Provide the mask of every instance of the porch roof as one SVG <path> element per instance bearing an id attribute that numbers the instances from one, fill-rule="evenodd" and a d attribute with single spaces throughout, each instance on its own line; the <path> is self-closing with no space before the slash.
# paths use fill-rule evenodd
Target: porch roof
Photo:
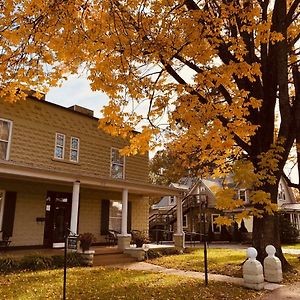
<path id="1" fill-rule="evenodd" d="M 287 204 L 283 204 L 280 208 L 280 210 L 288 212 L 299 212 L 300 214 L 300 203 L 291 203 Z"/>
<path id="2" fill-rule="evenodd" d="M 105 178 L 97 175 L 93 176 L 69 173 L 55 170 L 50 170 L 18 164 L 10 161 L 0 161 L 0 177 L 11 178 L 17 178 L 26 180 L 30 180 L 59 183 L 64 184 L 70 184 L 77 181 L 84 187 L 99 188 L 109 190 L 120 191 L 124 189 L 128 189 L 129 193 L 140 194 L 147 196 L 181 195 L 179 194 L 183 191 L 180 189 L 134 181 Z"/>

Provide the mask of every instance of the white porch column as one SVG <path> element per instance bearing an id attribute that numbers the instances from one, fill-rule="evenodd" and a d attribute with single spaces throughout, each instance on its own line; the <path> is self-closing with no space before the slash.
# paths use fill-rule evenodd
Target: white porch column
<path id="1" fill-rule="evenodd" d="M 73 184 L 72 204 L 71 211 L 71 218 L 70 227 L 71 233 L 73 233 L 77 234 L 78 218 L 79 200 L 80 187 L 80 183 L 79 181 L 75 181 Z"/>
<path id="2" fill-rule="evenodd" d="M 131 235 L 132 234 L 128 234 L 127 230 L 128 208 L 128 189 L 123 189 L 122 192 L 122 218 L 121 229 L 121 233 L 122 234 L 118 235 L 118 248 L 121 250 L 125 250 L 125 249 L 130 247 Z"/>
<path id="3" fill-rule="evenodd" d="M 182 204 L 182 198 L 175 196 L 176 201 L 177 205 L 177 234 L 182 234 L 183 232 L 183 221 Z"/>
<path id="4" fill-rule="evenodd" d="M 127 235 L 127 229 L 128 207 L 128 191 L 127 189 L 123 189 L 122 194 L 122 221 L 121 234 L 123 235 Z"/>
<path id="5" fill-rule="evenodd" d="M 183 219 L 182 202 L 182 198 L 176 196 L 175 199 L 176 199 L 177 209 L 177 227 L 176 234 L 173 235 L 174 239 L 174 243 L 176 248 L 180 248 L 181 249 L 185 247 L 184 242 L 185 239 L 183 229 Z"/>

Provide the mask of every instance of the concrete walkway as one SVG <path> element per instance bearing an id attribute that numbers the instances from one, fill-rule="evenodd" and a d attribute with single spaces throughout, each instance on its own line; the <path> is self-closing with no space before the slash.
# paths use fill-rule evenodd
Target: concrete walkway
<path id="1" fill-rule="evenodd" d="M 111 267 L 133 270 L 153 272 L 157 272 L 166 274 L 170 275 L 183 276 L 194 278 L 197 278 L 203 280 L 205 279 L 205 274 L 201 272 L 190 271 L 186 271 L 175 269 L 167 268 L 155 265 L 145 262 L 136 262 L 120 265 L 114 265 Z M 225 282 L 230 283 L 241 286 L 243 286 L 243 278 L 240 278 L 223 275 L 217 274 L 208 274 L 208 280 Z M 274 290 L 282 287 L 283 285 L 267 283 L 266 281 L 264 289 L 273 291 Z"/>
<path id="2" fill-rule="evenodd" d="M 295 283 L 295 284 L 283 287 L 274 291 L 273 292 L 258 299 L 256 300 L 299 300 L 300 298 L 300 282 Z"/>

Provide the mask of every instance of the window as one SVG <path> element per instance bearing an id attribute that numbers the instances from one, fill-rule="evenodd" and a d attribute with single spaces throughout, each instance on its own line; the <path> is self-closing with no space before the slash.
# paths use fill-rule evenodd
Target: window
<path id="1" fill-rule="evenodd" d="M 3 216 L 4 206 L 5 192 L 2 190 L 0 190 L 0 231 L 2 231 L 2 222 Z"/>
<path id="2" fill-rule="evenodd" d="M 117 179 L 124 179 L 124 157 L 120 155 L 119 150 L 120 149 L 115 148 L 111 148 L 111 177 Z"/>
<path id="3" fill-rule="evenodd" d="M 187 228 L 188 226 L 188 219 L 186 214 L 184 215 L 183 216 L 183 228 Z"/>
<path id="4" fill-rule="evenodd" d="M 212 231 L 215 233 L 220 233 L 221 231 L 220 226 L 218 226 L 215 222 L 216 218 L 220 216 L 219 214 L 213 214 L 211 215 Z"/>
<path id="5" fill-rule="evenodd" d="M 201 186 L 200 189 L 201 192 L 205 192 L 206 190 L 207 189 L 203 186 Z"/>
<path id="6" fill-rule="evenodd" d="M 114 200 L 110 200 L 109 215 L 109 230 L 113 230 L 121 233 L 122 219 L 122 205 L 121 201 Z"/>
<path id="7" fill-rule="evenodd" d="M 242 189 L 238 190 L 238 199 L 240 199 L 246 202 L 247 202 L 247 193 L 246 189 Z"/>
<path id="8" fill-rule="evenodd" d="M 285 201 L 285 194 L 284 189 L 281 183 L 279 186 L 278 196 L 278 200 Z"/>
<path id="9" fill-rule="evenodd" d="M 56 133 L 55 146 L 55 148 L 54 157 L 58 159 L 63 159 L 64 157 L 65 139 L 65 135 L 60 133 Z"/>
<path id="10" fill-rule="evenodd" d="M 12 125 L 12 121 L 7 120 L 3 119 L 0 119 L 0 159 L 4 160 L 8 160 L 9 159 L 9 155 L 11 138 Z"/>
<path id="11" fill-rule="evenodd" d="M 169 205 L 174 205 L 175 203 L 175 197 L 173 196 L 169 196 Z"/>
<path id="12" fill-rule="evenodd" d="M 79 160 L 79 138 L 73 137 L 71 137 L 70 150 L 70 161 L 74 162 L 78 162 Z"/>

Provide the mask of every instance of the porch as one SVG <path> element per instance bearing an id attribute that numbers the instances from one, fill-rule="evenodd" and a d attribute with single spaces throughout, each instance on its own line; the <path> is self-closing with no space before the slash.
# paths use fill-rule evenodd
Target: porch
<path id="1" fill-rule="evenodd" d="M 64 232 L 67 227 L 75 234 L 91 232 L 96 238 L 97 243 L 103 243 L 107 242 L 106 238 L 109 230 L 115 230 L 119 232 L 118 239 L 118 245 L 121 250 L 128 247 L 131 239 L 129 232 L 133 230 L 148 232 L 149 196 L 155 196 L 159 197 L 168 194 L 179 194 L 178 190 L 160 186 L 124 180 L 115 180 L 104 178 L 89 177 L 83 175 L 77 176 L 60 172 L 31 169 L 23 167 L 9 166 L 11 168 L 0 168 L 0 227 L 3 231 L 3 237 L 9 237 L 12 246 L 30 246 L 50 248 L 56 247 L 60 248 L 64 246 Z"/>

